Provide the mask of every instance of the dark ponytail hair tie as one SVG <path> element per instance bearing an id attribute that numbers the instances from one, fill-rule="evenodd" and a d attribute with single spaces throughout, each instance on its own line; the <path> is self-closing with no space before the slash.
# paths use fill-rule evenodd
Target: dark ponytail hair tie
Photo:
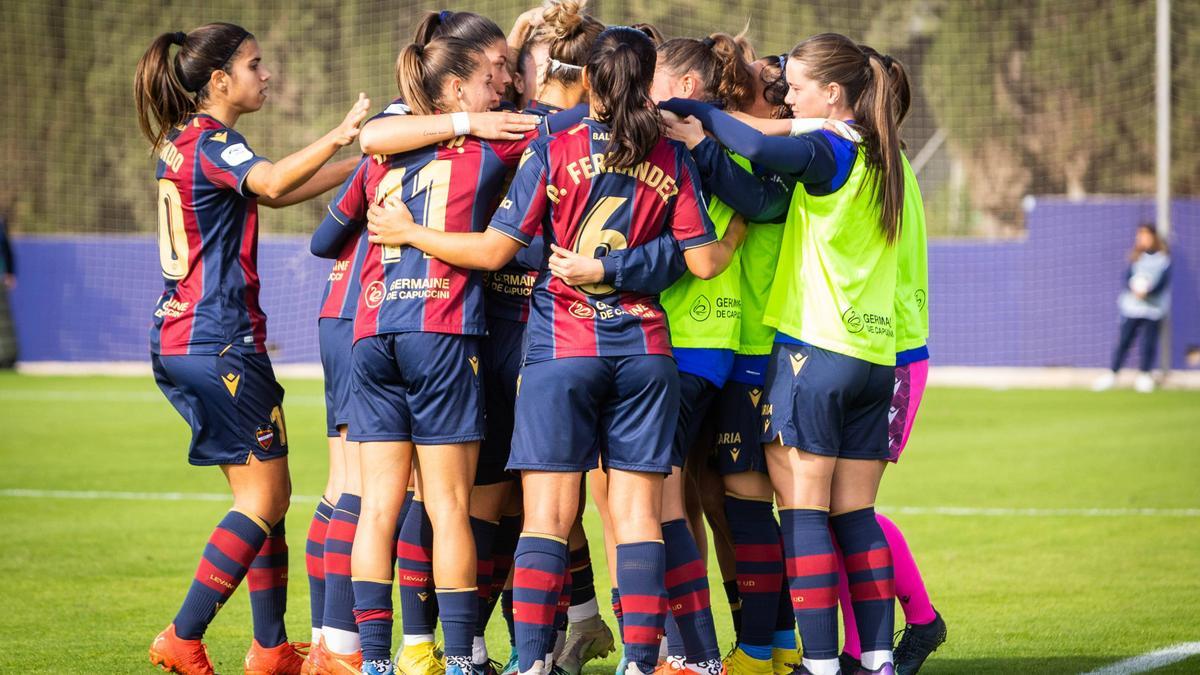
<path id="1" fill-rule="evenodd" d="M 171 34 L 171 43 L 173 44 L 183 46 L 186 40 L 187 34 L 181 31 L 179 32 L 175 32 Z"/>
<path id="2" fill-rule="evenodd" d="M 454 13 L 450 10 L 443 10 L 439 12 L 439 21 L 442 23 L 446 23 L 451 18 Z"/>
<path id="3" fill-rule="evenodd" d="M 706 37 L 701 41 L 706 48 L 711 49 L 715 46 L 715 40 L 710 37 Z"/>

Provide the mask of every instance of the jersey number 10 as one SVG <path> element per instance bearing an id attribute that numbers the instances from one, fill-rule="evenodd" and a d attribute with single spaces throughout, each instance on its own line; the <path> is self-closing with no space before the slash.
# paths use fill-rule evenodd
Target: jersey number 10
<path id="1" fill-rule="evenodd" d="M 159 179 L 158 202 L 158 240 L 161 270 L 165 278 L 175 280 L 182 279 L 187 274 L 189 262 L 189 246 L 182 208 L 182 200 L 177 186 L 168 178 Z"/>

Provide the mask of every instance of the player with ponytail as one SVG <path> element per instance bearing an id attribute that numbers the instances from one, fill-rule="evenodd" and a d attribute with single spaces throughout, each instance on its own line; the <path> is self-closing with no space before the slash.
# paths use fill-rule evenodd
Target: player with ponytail
<path id="1" fill-rule="evenodd" d="M 213 531 L 188 594 L 173 622 L 154 641 L 149 651 L 152 663 L 181 674 L 214 672 L 201 638 L 212 619 L 250 570 L 249 582 L 255 636 L 245 662 L 248 672 L 298 672 L 303 660 L 299 645 L 288 643 L 282 617 L 286 604 L 287 551 L 283 526 L 290 495 L 286 429 L 282 408 L 283 391 L 276 381 L 267 353 L 265 316 L 258 303 L 257 242 L 257 204 L 280 207 L 308 199 L 337 185 L 350 173 L 357 159 L 323 167 L 334 154 L 355 139 L 370 102 L 362 95 L 339 125 L 305 148 L 273 164 L 255 153 L 234 127 L 241 116 L 261 109 L 271 74 L 262 64 L 258 43 L 252 34 L 237 25 L 214 22 L 186 32 L 160 34 L 139 60 L 133 85 L 139 126 L 158 156 L 159 249 L 165 289 L 157 304 L 151 330 L 151 361 L 159 387 L 193 429 L 189 463 L 221 467 L 233 491 L 234 506 Z"/>
<path id="2" fill-rule="evenodd" d="M 623 291 L 603 283 L 574 288 L 549 274 L 544 264 L 534 291 L 516 411 L 516 429 L 509 469 L 521 470 L 525 497 L 525 528 L 517 547 L 513 600 L 524 608 L 517 616 L 519 671 L 544 672 L 554 642 L 552 619 L 567 565 L 567 536 L 577 515 L 580 474 L 596 465 L 600 453 L 610 472 L 610 491 L 617 543 L 618 586 L 633 600 L 625 607 L 623 632 L 630 673 L 648 673 L 654 670 L 666 607 L 665 560 L 660 524 L 662 476 L 670 472 L 670 450 L 678 404 L 678 385 L 663 314 L 655 296 Z M 509 192 L 486 233 L 452 234 L 393 223 L 378 234 L 390 244 L 409 244 L 457 265 L 497 269 L 541 232 L 549 243 L 600 256 L 611 250 L 647 245 L 665 228 L 681 243 L 685 264 L 696 276 L 710 278 L 726 268 L 737 241 L 718 241 L 704 210 L 691 159 L 683 148 L 662 138 L 662 122 L 648 95 L 656 53 L 646 35 L 628 28 L 609 28 L 597 38 L 584 72 L 593 118 L 568 131 L 536 143 L 527 154 Z M 543 414 L 550 403 L 568 409 L 564 419 Z M 602 449 L 594 443 L 599 434 L 608 440 Z"/>
<path id="3" fill-rule="evenodd" d="M 770 476 L 780 505 L 785 554 L 794 610 L 804 645 L 802 671 L 821 675 L 838 672 L 836 614 L 836 562 L 830 528 L 846 558 L 866 673 L 893 673 L 891 642 L 894 590 L 891 555 L 872 508 L 889 451 L 887 430 L 896 355 L 896 313 L 897 247 L 902 225 L 905 183 L 898 128 L 903 92 L 896 83 L 904 67 L 837 34 L 822 34 L 801 42 L 789 53 L 786 71 L 789 92 L 786 99 L 797 118 L 832 118 L 852 123 L 863 139 L 859 145 L 824 131 L 787 138 L 766 137 L 712 107 L 675 99 L 664 106 L 681 115 L 695 115 L 725 146 L 798 181 L 765 319 L 779 329 L 768 373 L 763 436 Z"/>

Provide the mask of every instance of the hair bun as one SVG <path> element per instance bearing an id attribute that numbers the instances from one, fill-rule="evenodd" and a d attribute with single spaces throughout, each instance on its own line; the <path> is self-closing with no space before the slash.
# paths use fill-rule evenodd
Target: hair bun
<path id="1" fill-rule="evenodd" d="M 570 37 L 579 29 L 583 22 L 583 8 L 586 3 L 582 0 L 553 0 L 545 10 L 543 16 L 545 22 L 552 30 L 555 38 L 560 40 Z"/>

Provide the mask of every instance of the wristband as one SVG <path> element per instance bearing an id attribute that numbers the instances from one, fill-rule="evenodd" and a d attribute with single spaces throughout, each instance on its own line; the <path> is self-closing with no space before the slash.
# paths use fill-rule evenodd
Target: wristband
<path id="1" fill-rule="evenodd" d="M 825 118 L 793 118 L 791 124 L 791 130 L 789 135 L 793 137 L 820 130 L 823 126 L 825 122 Z"/>
<path id="2" fill-rule="evenodd" d="M 469 135 L 471 130 L 470 123 L 469 113 L 465 112 L 457 112 L 449 114 L 455 136 L 462 136 Z"/>

